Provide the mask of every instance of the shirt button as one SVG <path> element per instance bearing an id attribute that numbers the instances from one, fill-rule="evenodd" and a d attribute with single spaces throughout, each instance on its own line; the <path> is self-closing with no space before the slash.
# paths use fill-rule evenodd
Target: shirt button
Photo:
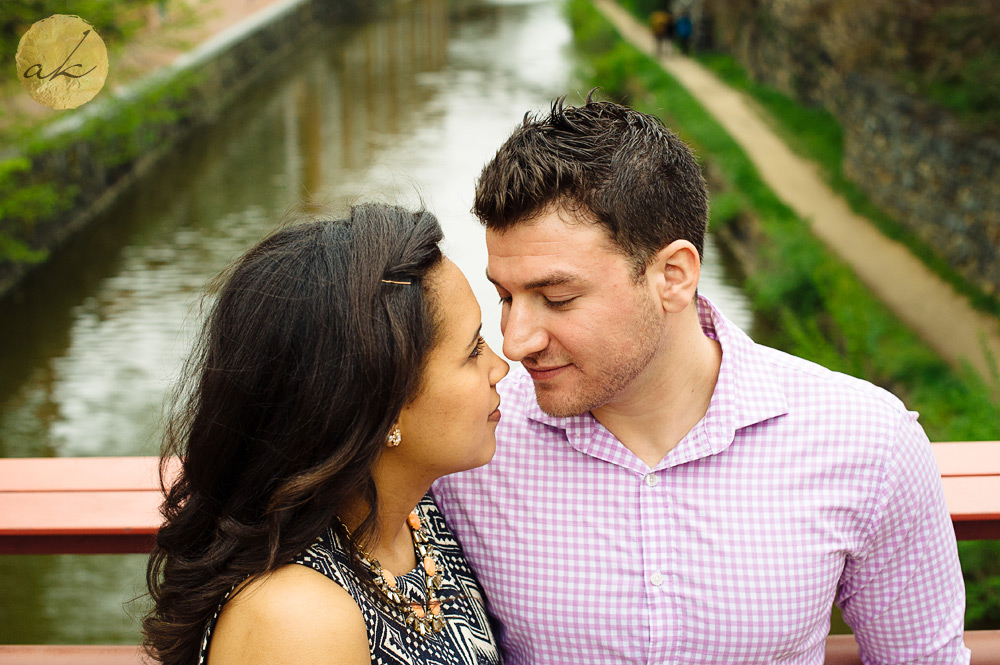
<path id="1" fill-rule="evenodd" d="M 646 485 L 650 487 L 654 487 L 658 484 L 659 480 L 658 476 L 654 473 L 650 473 L 645 476 L 644 480 Z"/>
<path id="2" fill-rule="evenodd" d="M 650 583 L 655 586 L 659 586 L 663 584 L 664 578 L 660 571 L 654 571 L 650 576 Z"/>

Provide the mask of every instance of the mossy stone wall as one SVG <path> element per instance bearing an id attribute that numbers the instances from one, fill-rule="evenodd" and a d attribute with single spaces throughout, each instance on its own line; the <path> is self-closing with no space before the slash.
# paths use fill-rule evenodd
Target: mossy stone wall
<path id="1" fill-rule="evenodd" d="M 754 79 L 769 85 L 806 104 L 821 105 L 833 113 L 843 128 L 844 174 L 863 189 L 873 202 L 915 235 L 975 287 L 994 297 L 1000 296 L 1000 141 L 995 133 L 976 130 L 959 121 L 955 114 L 905 91 L 892 72 L 862 72 L 866 58 L 877 59 L 878 31 L 885 28 L 877 13 L 862 11 L 859 4 L 816 0 L 776 0 L 772 2 L 724 0 L 705 0 L 705 12 L 712 26 L 715 44 L 732 54 Z"/>

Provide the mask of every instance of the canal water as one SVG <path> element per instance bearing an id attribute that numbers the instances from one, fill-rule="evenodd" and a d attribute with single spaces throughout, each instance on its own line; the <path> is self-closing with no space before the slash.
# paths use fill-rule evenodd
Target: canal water
<path id="1" fill-rule="evenodd" d="M 570 31 L 559 0 L 417 0 L 396 4 L 393 15 L 361 26 L 307 30 L 297 51 L 258 81 L 215 125 L 185 140 L 0 310 L 0 456 L 157 455 L 162 405 L 199 320 L 198 301 L 207 281 L 303 202 L 326 205 L 336 214 L 354 202 L 376 199 L 414 207 L 422 201 L 443 222 L 446 252 L 467 275 L 483 308 L 484 336 L 495 349 L 500 349 L 499 314 L 495 292 L 484 276 L 486 255 L 483 230 L 470 214 L 474 181 L 483 165 L 527 111 L 544 111 L 553 98 L 567 93 L 571 103 L 581 101 Z M 143 591 L 144 556 L 0 556 L 0 643 L 135 643 L 145 603 L 139 597 Z M 749 306 L 724 269 L 710 237 L 701 289 L 743 328 L 751 328 Z"/>

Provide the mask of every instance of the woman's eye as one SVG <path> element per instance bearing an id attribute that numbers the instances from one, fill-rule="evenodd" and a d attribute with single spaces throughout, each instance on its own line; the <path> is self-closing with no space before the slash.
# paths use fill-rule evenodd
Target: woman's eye
<path id="1" fill-rule="evenodd" d="M 485 341 L 483 337 L 479 335 L 477 343 L 475 348 L 469 358 L 476 358 L 482 355 L 485 345 Z"/>

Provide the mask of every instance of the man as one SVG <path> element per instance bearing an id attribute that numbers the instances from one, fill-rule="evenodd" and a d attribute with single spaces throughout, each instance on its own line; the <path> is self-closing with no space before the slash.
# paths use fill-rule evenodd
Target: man
<path id="1" fill-rule="evenodd" d="M 476 190 L 475 212 L 487 227 L 488 275 L 501 297 L 505 356 L 524 365 L 499 385 L 502 400 L 497 455 L 489 466 L 440 480 L 434 491 L 486 592 L 509 663 L 822 663 L 834 599 L 853 628 L 866 663 L 968 663 L 963 641 L 964 590 L 953 533 L 932 451 L 915 415 L 883 389 L 752 342 L 696 291 L 707 219 L 707 189 L 690 149 L 652 117 L 621 106 L 589 101 L 578 109 L 555 103 L 548 118 L 527 118 L 484 169 Z"/>
<path id="2" fill-rule="evenodd" d="M 680 49 L 685 55 L 690 53 L 690 46 L 693 33 L 693 25 L 689 15 L 684 14 L 676 21 L 675 30 L 675 34 L 678 40 Z"/>

